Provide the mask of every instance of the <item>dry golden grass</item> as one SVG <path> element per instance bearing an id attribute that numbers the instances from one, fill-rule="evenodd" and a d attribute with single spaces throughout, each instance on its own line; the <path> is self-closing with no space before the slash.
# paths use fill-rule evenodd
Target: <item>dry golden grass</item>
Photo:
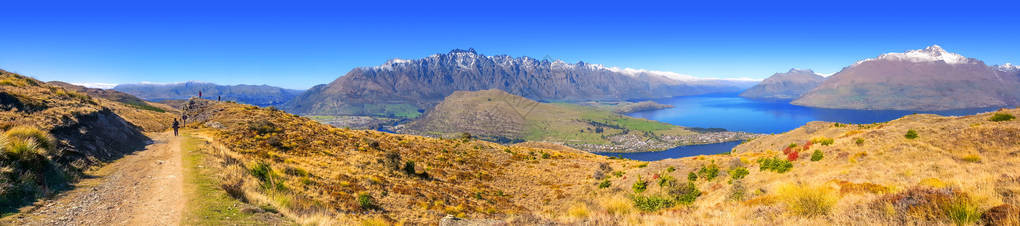
<path id="1" fill-rule="evenodd" d="M 221 143 L 234 162 L 232 170 L 247 198 L 274 206 L 300 222 L 352 224 L 382 219 L 389 223 L 433 223 L 448 214 L 470 218 L 506 219 L 515 222 L 543 222 L 648 225 L 671 224 L 813 224 L 926 224 L 981 223 L 973 216 L 1003 204 L 1017 203 L 1020 159 L 1020 122 L 1014 120 L 990 123 L 986 120 L 991 113 L 961 117 L 914 115 L 881 124 L 835 126 L 831 123 L 814 122 L 787 133 L 759 138 L 737 147 L 735 153 L 649 162 L 613 160 L 546 143 L 506 146 L 473 140 L 429 138 L 334 128 L 279 111 L 235 104 L 198 101 L 188 105 L 190 117 L 202 121 L 208 136 Z M 662 186 L 660 178 L 675 178 L 684 184 L 688 174 L 709 165 L 718 165 L 720 175 L 711 181 L 700 177 L 693 184 L 701 193 L 692 204 L 640 211 L 635 206 L 635 197 L 671 194 L 671 186 Z M 959 191 L 958 197 L 939 202 L 923 214 L 888 214 L 906 211 L 895 203 L 876 205 L 916 186 Z M 806 144 L 814 138 L 810 149 L 826 153 L 821 161 L 796 160 L 788 172 L 759 171 L 757 159 L 783 156 L 778 152 L 791 143 Z M 257 177 L 251 172 L 256 163 L 268 163 L 272 177 Z M 750 173 L 741 179 L 730 180 L 729 170 L 744 166 Z M 645 192 L 635 193 L 631 187 L 640 178 L 648 181 Z M 907 139 L 902 136 L 909 128 L 918 132 L 918 139 Z M 977 153 L 982 159 L 976 162 L 963 160 L 966 155 Z M 732 199 L 732 194 L 739 191 L 745 201 Z M 598 184 L 607 179 L 611 186 L 599 189 Z M 1016 115 L 1020 109 L 1002 110 Z"/>
<path id="2" fill-rule="evenodd" d="M 473 218 L 507 219 L 513 216 L 534 215 L 547 219 L 555 219 L 566 214 L 570 208 L 596 189 L 597 181 L 591 177 L 601 162 L 621 170 L 628 161 L 609 159 L 566 148 L 536 148 L 532 145 L 506 146 L 476 140 L 440 139 L 336 128 L 276 110 L 245 105 L 196 100 L 187 106 L 187 114 L 197 122 L 188 126 L 202 127 L 201 133 L 221 144 L 229 178 L 238 178 L 231 187 L 239 187 L 246 199 L 275 206 L 283 213 L 301 222 L 318 223 L 302 219 L 325 217 L 334 222 L 356 222 L 375 217 L 395 222 L 418 223 L 434 223 L 447 214 Z"/>

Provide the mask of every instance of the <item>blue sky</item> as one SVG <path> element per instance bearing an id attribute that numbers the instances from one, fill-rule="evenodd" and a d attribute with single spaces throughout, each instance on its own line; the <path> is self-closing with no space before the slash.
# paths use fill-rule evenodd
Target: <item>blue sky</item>
<path id="1" fill-rule="evenodd" d="M 703 77 L 734 78 L 761 78 L 794 67 L 811 69 L 830 74 L 863 58 L 939 44 L 948 50 L 992 64 L 1020 61 L 1020 18 L 1017 14 L 1018 3 L 969 1 L 941 2 L 848 1 L 768 2 L 715 1 L 714 6 L 701 3 L 633 1 L 596 1 L 548 3 L 544 1 L 401 2 L 397 1 L 374 2 L 248 1 L 239 2 L 179 1 L 83 1 L 67 2 L 62 1 L 4 1 L 0 18 L 0 68 L 45 80 L 109 83 L 204 81 L 226 84 L 265 84 L 301 89 L 332 81 L 355 67 L 378 65 L 391 58 L 415 59 L 457 48 L 473 48 L 486 55 L 503 54 L 543 58 L 547 56 L 571 62 L 583 61 L 611 66 L 667 71 Z"/>

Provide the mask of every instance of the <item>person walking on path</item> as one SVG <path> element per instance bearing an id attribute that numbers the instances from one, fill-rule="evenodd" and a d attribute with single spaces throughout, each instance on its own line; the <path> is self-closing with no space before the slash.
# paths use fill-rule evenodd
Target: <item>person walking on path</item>
<path id="1" fill-rule="evenodd" d="M 186 126 L 186 121 L 188 118 L 188 116 L 184 114 L 182 114 L 182 122 L 183 126 L 187 127 Z M 176 122 L 176 119 L 175 120 Z"/>
<path id="2" fill-rule="evenodd" d="M 174 136 L 178 136 L 178 130 L 180 127 L 179 123 L 176 118 L 175 118 L 172 124 L 173 132 L 174 130 Z"/>
<path id="3" fill-rule="evenodd" d="M 202 97 L 202 91 L 199 91 L 198 95 L 201 100 Z"/>

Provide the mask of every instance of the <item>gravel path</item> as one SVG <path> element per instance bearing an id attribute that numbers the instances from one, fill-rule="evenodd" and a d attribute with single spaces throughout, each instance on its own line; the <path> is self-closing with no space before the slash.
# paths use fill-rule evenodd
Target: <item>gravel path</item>
<path id="1" fill-rule="evenodd" d="M 20 214 L 8 217 L 0 221 L 0 225 L 178 225 L 187 200 L 183 195 L 183 180 L 181 138 L 172 136 L 172 133 L 149 134 L 155 142 L 143 150 L 124 157 L 89 174 L 92 178 L 81 180 L 73 190 L 64 192 L 52 199 L 40 201 Z"/>

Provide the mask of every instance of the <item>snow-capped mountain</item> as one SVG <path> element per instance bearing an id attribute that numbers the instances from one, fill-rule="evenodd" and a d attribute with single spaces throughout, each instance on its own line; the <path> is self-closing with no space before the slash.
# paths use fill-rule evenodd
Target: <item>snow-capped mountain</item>
<path id="1" fill-rule="evenodd" d="M 933 110 L 1010 106 L 1020 105 L 1020 77 L 1012 65 L 990 66 L 979 60 L 948 52 L 936 45 L 924 49 L 907 51 L 903 53 L 888 53 L 875 58 L 859 61 L 828 78 L 820 85 L 791 103 L 799 105 L 828 108 L 861 109 Z"/>
<path id="2" fill-rule="evenodd" d="M 740 96 L 749 98 L 766 99 L 795 99 L 822 83 L 825 79 L 822 74 L 816 73 L 809 69 L 805 70 L 793 68 L 784 73 L 776 73 L 761 82 L 753 87 L 741 93 Z"/>
<path id="3" fill-rule="evenodd" d="M 437 103 L 455 91 L 470 91 L 498 89 L 534 100 L 616 100 L 657 98 L 718 92 L 735 92 L 751 86 L 755 81 L 713 79 L 703 79 L 676 73 L 612 67 L 582 62 L 572 64 L 557 60 L 540 60 L 529 57 L 512 57 L 507 55 L 485 56 L 472 49 L 464 50 L 457 49 L 444 54 L 435 54 L 417 60 L 392 59 L 379 66 L 356 68 L 331 83 L 314 87 L 287 105 L 287 110 L 300 114 L 378 114 L 377 110 L 369 109 L 380 105 L 410 107 L 421 110 Z"/>

